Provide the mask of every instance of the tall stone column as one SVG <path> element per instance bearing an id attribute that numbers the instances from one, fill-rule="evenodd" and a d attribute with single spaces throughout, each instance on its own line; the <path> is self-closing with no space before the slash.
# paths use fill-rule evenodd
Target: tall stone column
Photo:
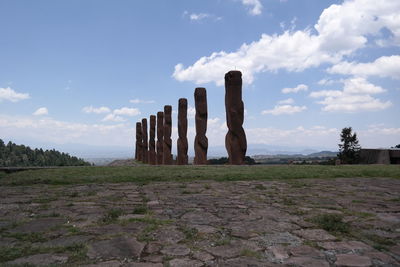
<path id="1" fill-rule="evenodd" d="M 187 154 L 188 150 L 187 129 L 188 125 L 187 114 L 187 99 L 185 98 L 180 98 L 178 104 L 178 135 L 179 137 L 177 141 L 177 164 L 180 165 L 187 165 L 188 163 L 188 156 Z"/>
<path id="2" fill-rule="evenodd" d="M 163 157 L 163 164 L 166 165 L 172 165 L 172 156 L 171 152 L 172 144 L 171 134 L 172 128 L 172 119 L 171 115 L 172 111 L 172 106 L 168 105 L 167 105 L 165 106 L 164 107 L 164 125 L 163 130 L 164 128 Z"/>
<path id="3" fill-rule="evenodd" d="M 157 163 L 158 165 L 162 165 L 163 163 L 163 141 L 164 131 L 163 127 L 164 123 L 164 113 L 162 112 L 158 112 L 157 115 Z"/>
<path id="4" fill-rule="evenodd" d="M 136 125 L 136 141 L 135 158 L 136 160 L 141 161 L 142 159 L 142 129 L 141 122 L 137 122 Z"/>
<path id="5" fill-rule="evenodd" d="M 150 118 L 150 128 L 149 149 L 149 163 L 152 165 L 156 165 L 156 160 L 155 141 L 155 133 L 156 121 L 156 117 L 155 115 L 151 115 Z"/>
<path id="6" fill-rule="evenodd" d="M 245 132 L 242 126 L 244 121 L 244 105 L 242 99 L 242 75 L 240 71 L 230 71 L 225 74 L 225 97 L 226 119 L 227 124 L 228 128 L 228 132 L 225 139 L 225 145 L 228 153 L 229 159 L 229 163 L 236 165 L 244 164 L 244 161 L 247 148 L 247 144 Z"/>
<path id="7" fill-rule="evenodd" d="M 144 118 L 142 120 L 142 137 L 143 141 L 142 150 L 142 162 L 147 164 L 148 162 L 148 141 L 147 124 L 147 120 L 148 119 Z"/>
<path id="8" fill-rule="evenodd" d="M 194 164 L 201 165 L 207 164 L 207 160 L 208 140 L 206 136 L 207 124 L 207 119 L 208 115 L 207 110 L 207 103 L 206 88 L 196 88 L 194 93 L 196 114 L 195 117 L 196 131 L 196 135 L 194 143 L 195 156 L 194 160 Z"/>

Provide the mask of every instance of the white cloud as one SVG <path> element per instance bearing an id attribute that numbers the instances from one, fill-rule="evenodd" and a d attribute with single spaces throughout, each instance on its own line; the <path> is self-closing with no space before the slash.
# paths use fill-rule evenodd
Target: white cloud
<path id="1" fill-rule="evenodd" d="M 33 113 L 33 115 L 38 116 L 44 115 L 48 115 L 48 109 L 46 107 L 42 107 L 38 109 Z"/>
<path id="2" fill-rule="evenodd" d="M 133 99 L 129 101 L 130 103 L 137 104 L 152 104 L 156 102 L 153 100 L 143 100 L 139 99 L 135 98 L 137 99 Z"/>
<path id="3" fill-rule="evenodd" d="M 266 115 L 270 114 L 273 115 L 292 114 L 301 112 L 307 109 L 307 107 L 305 106 L 296 106 L 285 104 L 287 105 L 276 105 L 273 109 L 269 110 L 266 110 L 262 111 L 262 115 Z"/>
<path id="4" fill-rule="evenodd" d="M 122 117 L 117 115 L 113 113 L 112 113 L 110 114 L 109 114 L 101 120 L 107 122 L 107 121 L 116 122 L 123 122 L 127 120 L 123 118 Z"/>
<path id="5" fill-rule="evenodd" d="M 192 13 L 192 15 L 191 13 L 189 17 L 192 21 L 194 20 L 195 21 L 204 19 L 209 17 L 210 15 L 205 13 L 201 13 L 195 14 L 197 13 Z"/>
<path id="6" fill-rule="evenodd" d="M 86 113 L 93 113 L 98 114 L 107 113 L 111 112 L 110 108 L 104 106 L 97 108 L 96 108 L 92 106 L 87 106 L 83 108 L 82 111 Z"/>
<path id="7" fill-rule="evenodd" d="M 282 93 L 286 94 L 289 93 L 296 93 L 300 91 L 306 91 L 308 90 L 308 86 L 304 84 L 301 84 L 293 88 L 284 88 L 282 89 Z"/>
<path id="8" fill-rule="evenodd" d="M 136 116 L 141 114 L 140 110 L 137 108 L 133 108 L 123 107 L 119 109 L 115 109 L 113 112 L 114 115 L 119 115 L 132 116 Z"/>
<path id="9" fill-rule="evenodd" d="M 0 102 L 4 100 L 10 101 L 13 102 L 17 102 L 22 100 L 29 99 L 30 97 L 28 93 L 18 93 L 9 87 L 5 88 L 0 88 Z"/>
<path id="10" fill-rule="evenodd" d="M 189 105 L 187 111 L 187 115 L 189 119 L 191 118 L 195 118 L 195 116 L 196 112 L 195 107 L 193 107 Z"/>
<path id="11" fill-rule="evenodd" d="M 242 4 L 248 7 L 249 9 L 249 14 L 254 15 L 260 15 L 262 12 L 263 7 L 260 1 L 261 0 L 242 0 Z"/>
<path id="12" fill-rule="evenodd" d="M 379 99 L 372 97 L 371 95 L 386 92 L 382 87 L 371 84 L 364 78 L 359 77 L 343 80 L 344 86 L 343 90 L 324 90 L 312 92 L 309 97 L 318 98 L 322 98 L 324 100 L 317 102 L 325 107 L 321 109 L 325 111 L 348 112 L 367 111 L 382 110 L 389 107 L 393 104 L 389 101 L 384 102 Z"/>
<path id="13" fill-rule="evenodd" d="M 201 57 L 192 65 L 185 68 L 181 63 L 176 65 L 173 76 L 177 81 L 192 81 L 199 84 L 214 82 L 221 87 L 224 83 L 224 73 L 235 68 L 243 71 L 243 79 L 245 84 L 251 84 L 254 80 L 254 74 L 267 71 L 273 72 L 282 69 L 289 71 L 302 71 L 308 68 L 320 66 L 322 63 L 335 64 L 341 61 L 343 57 L 351 55 L 359 49 L 365 47 L 370 36 L 378 36 L 383 28 L 391 32 L 391 39 L 400 46 L 400 1 L 386 0 L 375 1 L 371 0 L 348 0 L 340 5 L 332 5 L 323 11 L 314 29 L 308 29 L 296 31 L 286 31 L 280 35 L 276 34 L 272 35 L 263 34 L 259 40 L 248 44 L 244 44 L 234 52 L 217 51 L 208 56 Z"/>
<path id="14" fill-rule="evenodd" d="M 396 79 L 400 79 L 400 55 L 393 55 L 391 56 L 385 56 L 378 58 L 373 62 L 367 63 L 345 62 L 341 62 L 335 65 L 328 69 L 328 73 L 339 74 L 354 75 L 366 77 L 369 76 L 390 77 Z"/>
<path id="15" fill-rule="evenodd" d="M 293 104 L 294 102 L 295 101 L 291 98 L 289 98 L 284 100 L 278 101 L 278 104 Z"/>
<path id="16" fill-rule="evenodd" d="M 64 144 L 80 144 L 104 146 L 106 144 L 110 146 L 120 146 L 133 147 L 134 143 L 134 128 L 126 124 L 116 124 L 112 125 L 98 124 L 91 124 L 75 123 L 57 120 L 51 118 L 10 116 L 0 114 L 0 130 L 2 137 L 11 140 L 33 140 L 34 142 Z"/>
<path id="17" fill-rule="evenodd" d="M 184 17 L 188 17 L 191 21 L 198 22 L 208 19 L 215 20 L 213 21 L 218 21 L 222 19 L 222 17 L 217 16 L 213 14 L 205 13 L 189 13 L 188 11 L 184 11 L 183 16 Z"/>

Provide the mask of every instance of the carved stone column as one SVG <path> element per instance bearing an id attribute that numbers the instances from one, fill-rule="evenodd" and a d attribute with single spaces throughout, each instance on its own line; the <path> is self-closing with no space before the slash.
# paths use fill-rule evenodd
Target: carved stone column
<path id="1" fill-rule="evenodd" d="M 240 71 L 231 71 L 225 74 L 225 97 L 226 119 L 227 124 L 228 128 L 228 132 L 225 139 L 225 145 L 228 153 L 229 159 L 229 163 L 236 165 L 244 164 L 244 161 L 247 148 L 247 144 L 245 132 L 242 126 L 244 121 L 244 105 L 242 99 L 242 75 Z"/>
<path id="2" fill-rule="evenodd" d="M 187 114 L 187 99 L 185 98 L 180 98 L 178 104 L 178 135 L 179 137 L 177 141 L 177 164 L 180 165 L 187 165 L 188 163 L 188 156 L 187 154 L 188 150 L 187 129 L 188 125 Z"/>
<path id="3" fill-rule="evenodd" d="M 164 113 L 162 112 L 158 112 L 157 115 L 157 163 L 158 165 L 162 165 L 163 163 L 163 141 L 164 131 L 163 127 L 164 123 Z"/>
<path id="4" fill-rule="evenodd" d="M 207 124 L 207 119 L 208 115 L 207 110 L 207 103 L 206 88 L 196 88 L 194 93 L 196 114 L 195 116 L 196 130 L 196 135 L 194 143 L 195 156 L 194 160 L 194 164 L 201 165 L 207 164 L 207 160 L 208 140 L 206 136 Z"/>
<path id="5" fill-rule="evenodd" d="M 142 159 L 142 129 L 141 122 L 137 122 L 136 125 L 136 141 L 135 158 L 136 160 L 141 161 Z"/>
<path id="6" fill-rule="evenodd" d="M 149 148 L 149 163 L 152 165 L 156 165 L 156 161 L 155 142 L 155 133 L 156 121 L 156 117 L 155 115 L 151 115 L 150 118 L 150 129 Z"/>
<path id="7" fill-rule="evenodd" d="M 144 118 L 142 120 L 142 137 L 143 141 L 142 152 L 142 162 L 147 164 L 148 162 L 148 142 L 147 125 L 147 120 L 148 119 Z"/>
<path id="8" fill-rule="evenodd" d="M 168 105 L 167 105 L 165 106 L 164 107 L 164 128 L 163 157 L 163 164 L 166 165 L 172 165 L 172 153 L 171 155 L 172 143 L 171 135 L 172 127 L 172 115 L 171 117 L 172 110 L 172 106 Z"/>

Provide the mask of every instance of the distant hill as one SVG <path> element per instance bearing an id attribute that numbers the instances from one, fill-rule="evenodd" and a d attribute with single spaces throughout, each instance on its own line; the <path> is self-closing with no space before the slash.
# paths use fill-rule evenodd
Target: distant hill
<path id="1" fill-rule="evenodd" d="M 322 152 L 312 153 L 307 155 L 307 157 L 313 158 L 314 157 L 336 157 L 338 153 L 339 152 L 325 151 L 320 151 Z"/>
<path id="2" fill-rule="evenodd" d="M 0 138 L 0 167 L 19 167 L 42 166 L 90 166 L 91 164 L 87 162 L 82 159 L 68 155 L 70 154 L 60 152 L 53 149 L 52 150 L 32 149 L 28 146 L 22 145 L 17 145 L 10 141 L 6 144 Z"/>

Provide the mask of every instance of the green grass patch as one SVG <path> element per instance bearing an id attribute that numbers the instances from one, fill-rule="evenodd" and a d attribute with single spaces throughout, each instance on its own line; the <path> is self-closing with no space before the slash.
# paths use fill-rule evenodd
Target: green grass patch
<path id="1" fill-rule="evenodd" d="M 145 214 L 149 211 L 148 210 L 147 206 L 143 205 L 135 207 L 133 211 L 131 212 L 134 214 Z"/>
<path id="2" fill-rule="evenodd" d="M 345 234 L 349 233 L 349 231 L 350 227 L 348 223 L 343 222 L 343 216 L 338 214 L 323 214 L 315 216 L 311 220 L 312 222 L 316 224 L 323 229 L 329 232 L 336 234 L 338 233 Z"/>
<path id="3" fill-rule="evenodd" d="M 5 237 L 14 238 L 20 241 L 33 243 L 38 242 L 43 242 L 47 241 L 47 238 L 44 237 L 43 233 L 37 233 L 33 232 L 35 233 L 4 233 L 0 236 Z"/>
<path id="4" fill-rule="evenodd" d="M 246 249 L 242 249 L 240 253 L 240 256 L 249 257 L 260 259 L 261 257 L 261 256 L 260 252 L 254 251 L 255 250 Z"/>
<path id="5" fill-rule="evenodd" d="M 6 174 L 0 180 L 0 185 L 22 185 L 45 184 L 61 185 L 70 184 L 107 183 L 134 182 L 140 184 L 157 181 L 189 182 L 197 180 L 233 181 L 246 180 L 275 180 L 284 179 L 292 182 L 292 187 L 303 187 L 307 185 L 302 182 L 296 183 L 294 179 L 309 178 L 330 178 L 373 177 L 381 177 L 400 178 L 400 165 L 350 165 L 330 166 L 310 165 L 306 166 L 296 165 L 262 166 L 263 165 L 253 166 L 197 166 L 189 165 L 187 166 L 142 166 L 104 167 L 98 166 L 58 168 L 25 171 Z M 48 198 L 44 201 L 51 201 Z"/>
<path id="6" fill-rule="evenodd" d="M 112 210 L 108 210 L 106 214 L 101 218 L 100 223 L 103 224 L 109 224 L 117 221 L 118 217 L 122 215 L 123 215 L 123 211 L 120 209 L 110 209 Z"/>

